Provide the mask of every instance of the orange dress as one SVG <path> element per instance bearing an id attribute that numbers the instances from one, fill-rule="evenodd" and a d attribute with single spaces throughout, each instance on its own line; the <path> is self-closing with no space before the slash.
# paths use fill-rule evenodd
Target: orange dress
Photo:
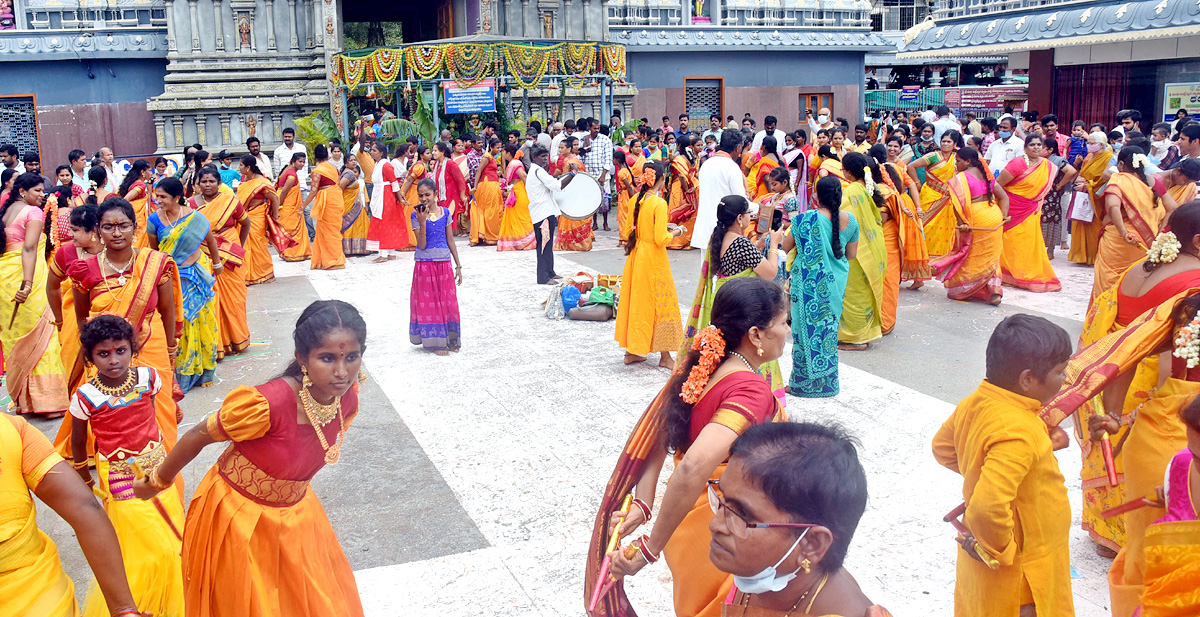
<path id="1" fill-rule="evenodd" d="M 470 208 L 470 236 L 472 244 L 495 245 L 498 239 L 504 210 L 499 181 L 498 161 L 489 154 L 484 154 L 480 162 L 483 172 L 475 191 L 475 198 Z"/>
<path id="2" fill-rule="evenodd" d="M 218 350 L 218 359 L 227 354 L 238 354 L 249 347 L 249 336 L 247 308 L 247 288 L 244 271 L 245 250 L 240 243 L 239 222 L 249 218 L 243 206 L 233 195 L 222 193 L 207 203 L 203 203 L 202 197 L 193 197 L 189 203 L 195 209 L 203 214 L 210 223 L 212 232 L 217 241 L 220 254 L 223 261 L 223 270 L 216 278 L 215 287 L 218 299 L 217 312 L 220 346 Z"/>
<path id="3" fill-rule="evenodd" d="M 145 248 L 149 246 L 146 230 L 148 217 L 151 212 L 150 203 L 150 193 L 144 182 L 136 181 L 124 197 L 134 208 L 136 223 L 137 227 L 134 244 L 135 248 Z"/>
<path id="4" fill-rule="evenodd" d="M 264 199 L 263 203 L 247 208 L 251 223 L 251 231 L 245 247 L 244 277 L 247 285 L 267 283 L 274 280 L 273 266 L 269 248 L 267 218 L 270 214 L 270 206 L 266 200 L 272 188 L 270 182 L 260 176 L 244 180 L 237 189 L 237 199 L 244 206 L 257 199 Z M 304 219 L 301 215 L 301 227 Z"/>
<path id="5" fill-rule="evenodd" d="M 309 488 L 310 481 L 325 464 L 324 452 L 312 425 L 298 423 L 296 396 L 286 380 L 280 378 L 259 386 L 240 386 L 227 396 L 220 410 L 207 419 L 207 433 L 216 440 L 231 442 L 202 480 L 188 508 L 182 551 L 187 617 L 323 617 L 327 615 L 363 616 L 363 611 L 353 573 L 318 498 Z M 333 420 L 322 429 L 328 444 L 334 444 L 343 421 L 348 425 L 358 412 L 358 390 L 356 385 L 341 398 L 343 420 Z"/>
<path id="6" fill-rule="evenodd" d="M 593 221 L 592 217 L 582 220 L 574 220 L 561 215 L 558 218 L 558 227 L 553 250 L 560 251 L 590 251 L 594 238 L 592 227 Z M 560 169 L 567 170 L 570 163 L 576 163 L 579 172 L 585 172 L 586 168 L 578 157 L 571 155 L 560 160 Z"/>
<path id="7" fill-rule="evenodd" d="M 284 261 L 291 262 L 303 261 L 310 258 L 310 245 L 305 220 L 303 214 L 301 191 L 299 185 L 299 178 L 295 169 L 289 166 L 278 177 L 275 184 L 275 189 L 281 196 L 280 211 L 280 225 L 284 232 L 296 240 L 297 244 L 284 251 L 280 256 Z M 286 197 L 282 197 L 283 186 L 289 177 L 296 179 L 295 184 Z"/>
<path id="8" fill-rule="evenodd" d="M 312 245 L 311 269 L 331 270 L 344 268 L 346 261 L 342 246 L 341 222 L 344 205 L 341 192 L 338 188 L 338 172 L 330 162 L 326 161 L 314 168 L 313 173 L 315 179 L 312 190 L 316 191 L 311 211 L 316 233 Z"/>

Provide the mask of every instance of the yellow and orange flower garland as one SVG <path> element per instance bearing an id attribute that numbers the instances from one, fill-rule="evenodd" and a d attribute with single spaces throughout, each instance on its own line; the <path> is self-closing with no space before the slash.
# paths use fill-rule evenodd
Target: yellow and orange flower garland
<path id="1" fill-rule="evenodd" d="M 503 47 L 504 56 L 510 73 L 518 85 L 524 89 L 536 87 L 549 68 L 551 54 L 544 49 L 533 46 L 506 44 Z"/>
<path id="2" fill-rule="evenodd" d="M 410 70 L 422 79 L 428 79 L 441 72 L 444 62 L 443 46 L 415 46 L 407 49 L 406 53 Z"/>
<path id="3" fill-rule="evenodd" d="M 711 325 L 699 331 L 693 342 L 692 351 L 700 351 L 700 357 L 697 363 L 691 370 L 686 381 L 681 389 L 680 398 L 686 403 L 693 405 L 698 402 L 705 389 L 712 374 L 720 364 L 725 355 L 726 345 L 721 329 Z"/>
<path id="4" fill-rule="evenodd" d="M 369 56 L 371 67 L 374 71 L 377 82 L 386 85 L 392 84 L 402 71 L 405 64 L 404 60 L 405 54 L 402 50 L 381 48 Z"/>
<path id="5" fill-rule="evenodd" d="M 457 44 L 449 48 L 446 60 L 448 71 L 459 87 L 464 88 L 474 86 L 487 77 L 491 70 L 495 55 L 492 47 L 478 44 Z"/>

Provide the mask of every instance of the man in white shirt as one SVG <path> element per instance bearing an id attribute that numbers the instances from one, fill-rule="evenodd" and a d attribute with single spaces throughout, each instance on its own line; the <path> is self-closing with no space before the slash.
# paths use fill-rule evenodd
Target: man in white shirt
<path id="1" fill-rule="evenodd" d="M 719 115 L 714 114 L 710 116 L 710 128 L 702 134 L 701 138 L 704 139 L 711 134 L 715 140 L 719 142 L 723 129 L 721 124 L 721 120 Z"/>
<path id="2" fill-rule="evenodd" d="M 1015 119 L 1009 116 L 1001 119 L 998 129 L 998 135 L 985 154 L 989 167 L 997 177 L 1009 162 L 1024 152 L 1024 140 L 1015 133 Z"/>
<path id="3" fill-rule="evenodd" d="M 101 147 L 100 152 L 102 164 L 107 169 L 107 190 L 114 192 L 121 184 L 124 177 L 124 173 L 119 171 L 115 168 L 115 159 L 113 151 L 107 147 Z"/>
<path id="4" fill-rule="evenodd" d="M 262 175 L 274 184 L 276 176 L 270 157 L 261 151 L 261 145 L 260 140 L 256 137 L 252 136 L 247 139 L 246 144 L 249 154 L 256 159 L 258 168 Z"/>
<path id="5" fill-rule="evenodd" d="M 940 144 L 942 136 L 947 130 L 960 130 L 961 126 L 959 123 L 951 118 L 949 106 L 943 105 L 938 107 L 937 112 L 938 118 L 933 122 L 934 130 L 934 140 L 935 144 Z"/>
<path id="6" fill-rule="evenodd" d="M 808 126 L 811 134 L 815 136 L 820 129 L 832 130 L 835 126 L 829 108 L 820 108 L 814 120 L 811 109 L 806 109 L 806 117 Z"/>
<path id="7" fill-rule="evenodd" d="M 575 123 L 573 119 L 568 119 L 563 123 L 556 123 L 556 127 L 560 129 L 559 132 L 552 137 L 551 144 L 549 151 L 550 160 L 557 162 L 558 158 L 559 147 L 562 141 L 567 137 L 571 136 L 575 131 Z"/>
<path id="8" fill-rule="evenodd" d="M 305 146 L 295 140 L 295 130 L 287 126 L 282 133 L 283 143 L 274 150 L 273 157 L 273 169 L 283 170 L 291 162 L 293 154 L 302 153 L 308 154 Z M 309 177 L 307 158 L 305 165 L 298 173 L 299 184 L 302 194 L 307 198 Z"/>
<path id="9" fill-rule="evenodd" d="M 531 150 L 529 171 L 526 182 L 526 189 L 529 202 L 529 211 L 535 234 L 537 261 L 537 284 L 551 283 L 561 279 L 554 271 L 553 254 L 554 236 L 557 229 L 557 217 L 561 213 L 553 196 L 569 184 L 577 171 L 573 162 L 570 170 L 560 180 L 552 176 L 546 169 L 549 162 L 547 150 L 536 144 Z"/>
<path id="10" fill-rule="evenodd" d="M 747 191 L 745 178 L 738 163 L 742 149 L 742 133 L 735 131 L 725 131 L 721 137 L 717 152 L 701 165 L 698 178 L 699 189 L 696 221 L 690 246 L 700 249 L 708 248 L 711 235 L 717 221 L 717 208 L 721 199 L 728 195 L 738 195 L 746 199 Z"/>
<path id="11" fill-rule="evenodd" d="M 754 152 L 758 152 L 761 148 L 763 138 L 767 135 L 771 135 L 775 137 L 777 145 L 777 153 L 781 161 L 785 147 L 785 132 L 776 128 L 777 122 L 777 117 L 768 115 L 764 119 L 764 130 L 759 131 L 755 136 L 752 147 Z"/>
<path id="12" fill-rule="evenodd" d="M 0 163 L 6 169 L 13 169 L 18 174 L 25 173 L 25 166 L 20 162 L 19 150 L 14 144 L 4 144 L 0 146 Z"/>

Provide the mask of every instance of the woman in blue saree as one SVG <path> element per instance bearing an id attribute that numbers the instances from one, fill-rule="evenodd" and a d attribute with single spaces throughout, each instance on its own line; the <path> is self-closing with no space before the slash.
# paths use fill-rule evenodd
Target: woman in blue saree
<path id="1" fill-rule="evenodd" d="M 168 340 L 168 350 L 174 362 L 176 379 L 184 393 L 197 386 L 205 387 L 213 383 L 220 344 L 217 315 L 217 298 L 214 286 L 216 277 L 223 269 L 216 240 L 212 234 L 210 223 L 203 214 L 187 206 L 182 184 L 169 178 L 163 180 L 155 189 L 159 209 L 148 217 L 147 231 L 150 248 L 169 254 L 178 266 L 182 290 L 184 314 L 182 334 L 173 347 Z"/>
<path id="2" fill-rule="evenodd" d="M 783 242 L 783 250 L 788 251 L 795 246 L 796 256 L 791 269 L 791 324 L 793 335 L 793 367 L 787 390 L 794 396 L 812 398 L 835 396 L 839 391 L 838 368 L 838 334 L 849 271 L 849 261 L 856 256 L 859 230 L 857 221 L 851 212 L 839 210 L 842 199 L 841 181 L 833 177 L 824 177 L 816 183 L 817 209 L 806 211 L 793 221 L 790 234 Z"/>

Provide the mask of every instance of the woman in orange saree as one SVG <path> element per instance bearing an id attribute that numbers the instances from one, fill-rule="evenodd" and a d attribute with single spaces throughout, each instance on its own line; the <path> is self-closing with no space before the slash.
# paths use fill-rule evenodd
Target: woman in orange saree
<path id="1" fill-rule="evenodd" d="M 99 237 L 100 230 L 96 204 L 89 204 L 72 209 L 69 224 L 72 240 L 58 246 L 48 264 L 47 285 L 47 295 L 51 312 L 55 323 L 60 324 L 58 336 L 62 351 L 62 359 L 69 397 L 85 380 L 85 364 L 80 352 L 79 330 L 75 316 L 72 283 L 67 273 L 69 266 L 76 261 L 97 255 L 104 249 Z M 69 455 L 69 449 L 61 454 Z"/>
<path id="2" fill-rule="evenodd" d="M 317 164 L 313 169 L 310 183 L 311 191 L 305 206 L 309 202 L 313 203 L 311 212 L 315 227 L 316 234 L 312 243 L 312 253 L 310 269 L 333 270 L 345 268 L 346 259 L 342 247 L 341 220 L 344 205 L 341 192 L 338 186 L 339 172 L 328 159 L 328 151 L 323 144 L 318 144 L 314 149 L 314 158 Z"/>
<path id="3" fill-rule="evenodd" d="M 635 574 L 662 552 L 673 577 L 675 614 L 680 617 L 717 617 L 733 583 L 731 576 L 718 570 L 709 559 L 711 510 L 706 489 L 707 482 L 723 475 L 732 442 L 750 426 L 787 419 L 767 382 L 755 372 L 756 365 L 779 359 L 790 336 L 788 302 L 776 283 L 755 277 L 737 277 L 726 282 L 714 297 L 710 325 L 699 332 L 688 354 L 636 424 L 608 483 L 593 530 L 585 576 L 585 598 L 590 599 L 612 532 L 626 538 L 648 520 L 654 504 L 660 472 L 668 454 L 674 455 L 675 467 L 653 529 L 626 547 L 609 554 L 615 585 L 601 596 L 592 617 L 624 617 L 634 613 L 625 595 L 621 578 Z M 627 494 L 636 497 L 627 517 L 616 514 Z"/>
<path id="4" fill-rule="evenodd" d="M 842 181 L 845 186 L 847 182 L 842 164 L 840 159 L 833 151 L 832 146 L 822 146 L 819 152 L 819 160 L 821 161 L 816 175 L 817 178 L 831 176 L 835 177 Z"/>
<path id="5" fill-rule="evenodd" d="M 277 216 L 282 229 L 298 243 L 287 249 L 280 256 L 282 260 L 289 262 L 297 262 L 309 259 L 311 255 L 310 243 L 302 206 L 302 198 L 298 173 L 306 166 L 307 156 L 303 153 L 295 153 L 288 166 L 282 170 L 276 180 L 275 186 L 278 202 L 278 212 L 270 215 Z M 254 225 L 255 215 L 251 213 L 252 233 L 262 235 L 262 250 L 267 250 L 268 244 L 265 235 L 266 221 L 262 216 L 266 212 L 258 212 L 259 220 L 257 231 Z M 245 245 L 249 254 L 249 245 Z"/>
<path id="6" fill-rule="evenodd" d="M 259 171 L 256 160 L 250 165 L 242 165 L 243 176 L 236 193 L 237 199 L 246 210 L 250 218 L 250 234 L 244 247 L 245 253 L 243 274 L 247 285 L 268 283 L 274 280 L 272 260 L 269 250 L 267 217 L 280 222 L 281 210 L 279 196 L 270 183 Z M 300 221 L 298 231 L 294 236 L 285 225 L 285 231 L 299 242 L 301 236 L 307 236 L 302 212 L 297 215 Z M 292 168 L 297 165 L 296 154 L 292 159 Z M 279 177 L 284 177 L 286 170 Z"/>
<path id="7" fill-rule="evenodd" d="M 1068 258 L 1072 262 L 1089 265 L 1093 265 L 1096 259 L 1105 210 L 1104 203 L 1099 192 L 1105 183 L 1103 176 L 1114 154 L 1112 149 L 1107 143 L 1107 136 L 1101 132 L 1094 132 L 1088 136 L 1087 155 L 1080 167 L 1075 186 L 1076 191 L 1086 191 L 1091 201 L 1094 213 L 1091 223 L 1072 219 L 1071 240 Z"/>
<path id="8" fill-rule="evenodd" d="M 121 196 L 133 206 L 137 219 L 139 233 L 135 241 L 135 248 L 144 248 L 148 245 L 145 230 L 148 217 L 151 211 L 151 190 L 147 184 L 153 174 L 149 163 L 143 159 L 134 162 L 130 170 L 125 176 L 117 192 Z"/>
<path id="9" fill-rule="evenodd" d="M 1060 291 L 1062 287 L 1049 261 L 1041 231 L 1042 205 L 1045 196 L 1051 189 L 1058 170 L 1049 160 L 1043 157 L 1043 139 L 1036 134 L 1026 137 L 1024 156 L 1012 159 L 1000 175 L 997 182 L 1007 192 L 1009 201 L 1008 220 L 1005 224 L 1001 262 L 1002 283 L 1036 292 L 1049 292 Z"/>
<path id="10" fill-rule="evenodd" d="M 936 277 L 943 282 L 949 298 L 962 301 L 977 299 L 996 305 L 1000 304 L 1003 294 L 1000 275 L 1000 259 L 1002 251 L 1003 233 L 1002 229 L 1008 205 L 1006 193 L 992 181 L 992 176 L 974 148 L 967 147 L 957 152 L 955 164 L 960 173 L 946 182 L 948 203 L 956 222 L 957 237 L 950 253 L 931 261 L 931 268 Z"/>
<path id="11" fill-rule="evenodd" d="M 767 186 L 767 177 L 773 168 L 781 166 L 781 162 L 777 153 L 777 143 L 773 135 L 766 135 L 763 139 L 759 153 L 759 159 L 751 168 L 747 178 L 749 198 L 753 201 L 771 192 Z"/>
<path id="12" fill-rule="evenodd" d="M 188 201 L 189 206 L 204 215 L 217 242 L 223 269 L 216 277 L 218 335 L 219 339 L 218 359 L 245 351 L 249 345 L 248 317 L 246 304 L 247 296 L 247 287 L 244 276 L 245 245 L 251 231 L 250 219 L 242 205 L 234 195 L 219 191 L 220 181 L 209 173 L 201 177 L 198 183 L 199 193 Z"/>
<path id="13" fill-rule="evenodd" d="M 1200 179 L 1200 159 L 1199 159 L 1186 159 L 1171 170 L 1159 174 L 1168 194 L 1177 206 L 1181 206 L 1194 200 L 1197 195 L 1197 183 Z M 1193 160 L 1195 163 L 1187 163 L 1188 160 Z"/>
<path id="14" fill-rule="evenodd" d="M 174 379 L 174 363 L 183 317 L 182 291 L 177 266 L 167 254 L 149 249 L 134 249 L 134 211 L 127 201 L 116 199 L 104 202 L 98 209 L 101 234 L 106 246 L 100 255 L 78 260 L 68 266 L 67 273 L 72 279 L 76 321 L 81 325 L 90 317 L 103 312 L 117 314 L 134 326 L 137 335 L 138 353 L 130 366 L 148 366 L 157 370 L 164 385 L 155 396 L 156 416 L 166 444 L 172 448 L 177 441 L 178 427 L 182 414 L 176 403 L 183 395 Z M 55 441 L 60 450 L 71 439 L 71 421 L 67 415 Z"/>
<path id="15" fill-rule="evenodd" d="M 521 152 L 516 144 L 505 144 L 504 149 L 504 160 L 508 162 L 505 177 L 506 193 L 497 246 L 497 251 L 511 251 L 532 250 L 535 246 L 535 236 L 529 211 L 529 203 L 525 187 L 525 169 L 521 159 Z"/>
<path id="16" fill-rule="evenodd" d="M 414 251 L 416 246 L 415 239 L 411 235 L 410 224 L 415 207 L 419 202 L 417 187 L 419 181 L 427 177 L 431 177 L 432 151 L 424 146 L 419 146 L 416 151 L 416 158 L 414 162 L 409 168 L 401 187 L 400 193 L 401 197 L 401 205 L 403 209 L 403 221 L 406 234 L 409 234 L 409 242 L 407 247 L 399 250 L 406 251 Z"/>
<path id="17" fill-rule="evenodd" d="M 313 617 L 332 615 L 362 617 L 363 611 L 353 571 L 309 482 L 325 465 L 337 463 L 344 438 L 359 409 L 358 380 L 366 338 L 366 325 L 351 305 L 335 300 L 314 302 L 303 311 L 295 326 L 296 357 L 281 377 L 257 386 L 240 385 L 225 398 L 220 410 L 190 430 L 152 473 L 132 486 L 136 496 L 146 500 L 162 491 L 202 449 L 216 442 L 229 442 L 215 465 L 206 474 L 188 507 L 182 550 L 185 601 L 188 617 L 268 616 Z"/>
<path id="18" fill-rule="evenodd" d="M 626 242 L 632 227 L 632 214 L 631 209 L 633 197 L 636 193 L 632 172 L 628 164 L 629 160 L 628 155 L 620 149 L 614 149 L 614 158 L 617 207 L 618 234 L 619 246 L 623 246 Z"/>
<path id="19" fill-rule="evenodd" d="M 949 202 L 949 193 L 948 180 L 956 174 L 956 151 L 964 147 L 963 138 L 959 132 L 952 129 L 943 134 L 938 152 L 928 154 L 910 162 L 907 167 L 909 177 L 919 183 L 920 179 L 918 169 L 925 168 L 925 182 L 920 192 L 920 201 L 918 205 L 918 215 L 923 217 L 927 249 L 930 256 L 944 255 L 949 252 L 954 241 L 956 220 L 952 210 L 946 207 Z"/>
<path id="20" fill-rule="evenodd" d="M 698 169 L 696 158 L 697 145 L 691 136 L 685 136 L 678 140 L 679 153 L 670 159 L 670 167 L 669 222 L 684 227 L 682 234 L 671 239 L 666 246 L 667 249 L 680 250 L 691 250 L 691 239 L 695 227 L 698 208 Z M 630 224 L 635 224 L 631 213 Z"/>
<path id="21" fill-rule="evenodd" d="M 493 138 L 488 143 L 489 150 L 481 158 L 475 179 L 476 185 L 474 199 L 470 208 L 470 240 L 472 245 L 496 245 L 499 236 L 504 210 L 499 181 L 499 166 L 503 150 L 499 139 Z"/>
<path id="22" fill-rule="evenodd" d="M 920 188 L 906 173 L 906 164 L 898 162 L 902 159 L 901 150 L 905 144 L 898 134 L 888 139 L 884 147 L 886 160 L 878 163 L 884 172 L 883 181 L 898 195 L 897 234 L 900 251 L 899 269 L 901 281 L 908 280 L 912 281 L 908 289 L 915 290 L 921 288 L 924 282 L 932 277 L 928 250 L 926 244 L 922 217 L 918 213 L 919 194 Z M 872 149 L 872 157 L 879 161 L 879 151 Z M 889 268 L 893 267 L 889 259 Z"/>
<path id="23" fill-rule="evenodd" d="M 1103 229 L 1099 242 L 1094 271 L 1094 282 L 1089 303 L 1094 303 L 1101 293 L 1116 284 L 1121 275 L 1134 263 L 1143 259 L 1157 236 L 1164 220 L 1177 206 L 1168 195 L 1158 196 L 1155 177 L 1146 177 L 1144 169 L 1150 163 L 1142 150 L 1136 146 L 1122 149 L 1118 159 L 1117 171 L 1109 180 L 1102 195 L 1104 206 Z"/>
<path id="24" fill-rule="evenodd" d="M 569 218 L 561 214 L 558 218 L 558 230 L 553 247 L 555 251 L 590 251 L 595 237 L 591 227 L 592 217 L 577 221 Z M 568 173 L 574 165 L 574 170 L 581 173 L 586 171 L 584 164 L 575 153 L 578 141 L 573 138 L 566 138 L 560 145 L 560 151 L 559 166 L 563 173 Z"/>

